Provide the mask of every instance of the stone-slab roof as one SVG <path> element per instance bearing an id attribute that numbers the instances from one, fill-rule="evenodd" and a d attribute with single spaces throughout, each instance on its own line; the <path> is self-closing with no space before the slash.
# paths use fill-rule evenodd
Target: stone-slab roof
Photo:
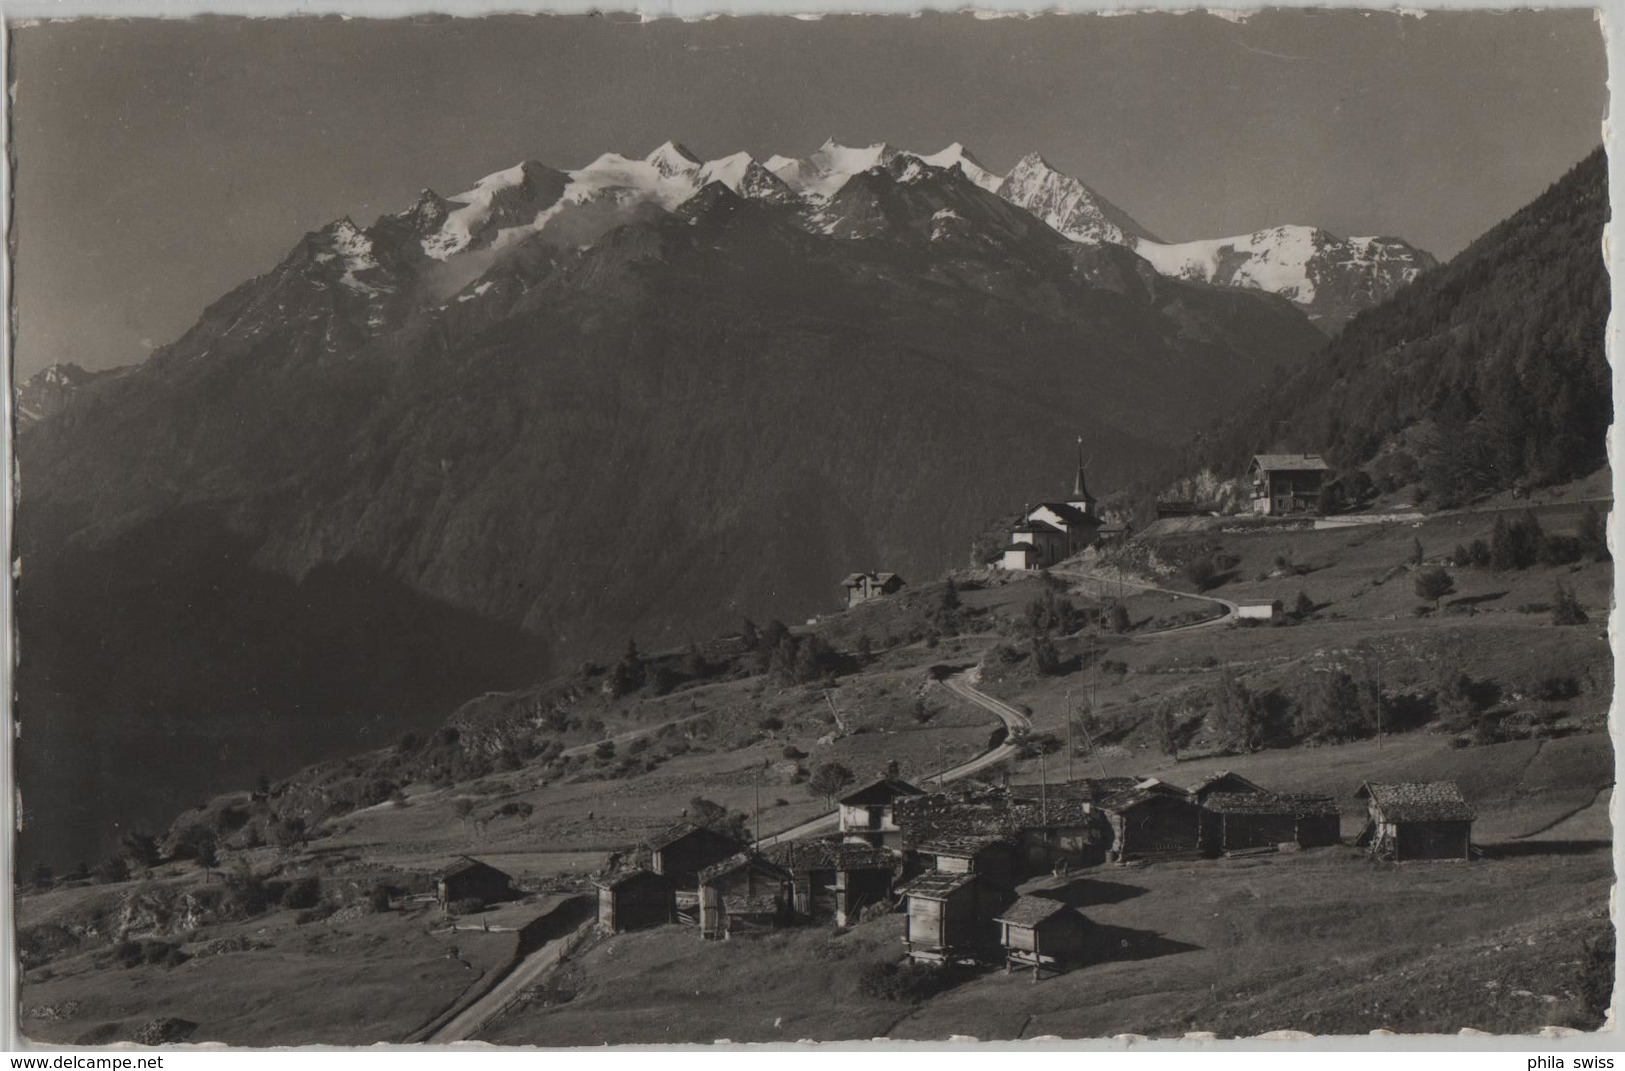
<path id="1" fill-rule="evenodd" d="M 1021 896 L 998 916 L 997 921 L 1005 922 L 1024 927 L 1032 927 L 1053 916 L 1065 911 L 1072 910 L 1065 904 L 1056 900 L 1035 896 Z"/>
<path id="2" fill-rule="evenodd" d="M 1476 816 L 1453 781 L 1384 783 L 1368 781 L 1363 783 L 1356 796 L 1373 800 L 1387 821 L 1472 821 Z"/>

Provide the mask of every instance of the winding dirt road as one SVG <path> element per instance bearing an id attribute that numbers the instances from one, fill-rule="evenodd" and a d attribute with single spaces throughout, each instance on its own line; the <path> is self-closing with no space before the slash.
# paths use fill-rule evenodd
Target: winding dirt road
<path id="1" fill-rule="evenodd" d="M 942 784 L 970 776 L 1001 761 L 1014 753 L 1016 746 L 1010 739 L 1018 731 L 1031 729 L 1031 720 L 1016 708 L 975 688 L 971 682 L 977 672 L 974 667 L 947 678 L 941 682 L 943 686 L 961 698 L 993 713 L 1003 724 L 1006 730 L 1006 740 L 980 755 L 922 780 Z M 838 812 L 830 812 L 757 841 L 758 848 L 817 835 L 834 830 L 838 825 Z"/>

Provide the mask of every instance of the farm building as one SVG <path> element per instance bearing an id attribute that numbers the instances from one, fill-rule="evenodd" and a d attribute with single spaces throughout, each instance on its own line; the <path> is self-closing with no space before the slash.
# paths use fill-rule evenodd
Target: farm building
<path id="1" fill-rule="evenodd" d="M 725 939 L 733 933 L 745 930 L 773 928 L 789 922 L 794 912 L 793 876 L 784 868 L 753 852 L 743 852 L 704 869 L 698 876 L 698 917 L 702 938 Z"/>
<path id="2" fill-rule="evenodd" d="M 1288 795 L 1260 792 L 1212 792 L 1202 800 L 1202 848 L 1209 853 L 1231 852 L 1294 843 L 1302 847 L 1317 847 L 1340 843 L 1340 822 L 1337 807 L 1330 797 L 1307 795 Z"/>
<path id="3" fill-rule="evenodd" d="M 1035 896 L 1022 896 L 997 916 L 1000 943 L 1006 952 L 1006 974 L 1018 967 L 1033 969 L 1035 983 L 1045 968 L 1058 969 L 1080 963 L 1083 958 L 1088 921 L 1074 909 L 1059 901 Z"/>
<path id="4" fill-rule="evenodd" d="M 1238 620 L 1251 621 L 1278 622 L 1284 619 L 1284 606 L 1281 600 L 1244 600 L 1237 603 L 1236 616 Z"/>
<path id="5" fill-rule="evenodd" d="M 1184 790 L 1152 779 L 1106 798 L 1098 805 L 1107 816 L 1113 831 L 1113 854 L 1119 863 L 1132 858 L 1193 854 L 1200 850 L 1201 808 Z"/>
<path id="6" fill-rule="evenodd" d="M 924 791 L 893 775 L 886 775 L 847 793 L 838 799 L 840 831 L 844 838 L 879 847 L 902 849 L 902 833 L 895 820 L 895 803 L 900 798 L 923 795 Z"/>
<path id="7" fill-rule="evenodd" d="M 945 873 L 934 871 L 920 875 L 897 890 L 905 898 L 906 912 L 904 940 L 910 957 L 918 960 L 942 962 L 978 957 L 997 947 L 998 928 L 992 919 L 1015 897 L 1013 893 L 974 873 Z"/>
<path id="8" fill-rule="evenodd" d="M 1256 783 L 1229 770 L 1223 770 L 1202 777 L 1187 788 L 1185 792 L 1199 803 L 1204 802 L 1213 793 L 1263 793 L 1267 790 Z"/>
<path id="9" fill-rule="evenodd" d="M 940 872 L 976 874 L 1001 887 L 1012 888 L 1018 883 L 1021 872 L 1020 852 L 1011 838 L 1002 835 L 988 836 L 964 836 L 944 835 L 920 842 L 914 850 L 926 867 Z"/>
<path id="10" fill-rule="evenodd" d="M 902 831 L 904 850 L 914 850 L 922 841 L 945 835 L 970 836 L 994 836 L 1013 833 L 1008 794 L 1002 790 L 983 786 L 956 787 L 954 791 L 934 792 L 919 796 L 899 798 L 894 805 L 894 820 Z"/>
<path id="11" fill-rule="evenodd" d="M 893 594 L 905 586 L 905 582 L 898 574 L 890 572 L 879 572 L 875 573 L 857 573 L 851 574 L 843 580 L 842 585 L 845 592 L 845 604 L 848 609 L 863 602 Z"/>
<path id="12" fill-rule="evenodd" d="M 794 909 L 798 915 L 814 919 L 832 918 L 838 926 L 851 925 L 863 908 L 886 900 L 891 896 L 893 882 L 899 863 L 897 856 L 886 850 L 859 843 L 846 843 L 826 838 L 779 843 L 767 849 L 765 855 L 792 875 Z"/>
<path id="13" fill-rule="evenodd" d="M 1015 786 L 1010 787 L 1010 820 L 1020 843 L 1022 871 L 1029 874 L 1051 871 L 1062 871 L 1102 863 L 1112 842 L 1112 829 L 1106 817 L 1095 805 L 1095 789 L 1081 782 L 1067 785 Z M 1125 783 L 1118 788 L 1133 786 L 1133 779 L 1122 779 Z"/>
<path id="14" fill-rule="evenodd" d="M 1475 816 L 1454 781 L 1419 783 L 1388 783 L 1364 782 L 1355 795 L 1368 801 L 1368 821 L 1356 841 L 1357 845 L 1368 847 L 1376 855 L 1396 861 L 1433 860 L 1469 860 L 1471 856 L 1471 827 Z"/>
<path id="15" fill-rule="evenodd" d="M 1320 492 L 1331 468 L 1318 454 L 1259 454 L 1252 459 L 1248 473 L 1252 489 L 1253 513 L 1272 516 L 1315 511 L 1318 507 Z"/>
<path id="16" fill-rule="evenodd" d="M 606 933 L 618 933 L 660 925 L 672 921 L 674 914 L 673 890 L 667 879 L 649 870 L 638 868 L 604 876 L 593 881 L 598 895 L 597 925 Z"/>
<path id="17" fill-rule="evenodd" d="M 514 889 L 509 875 L 487 864 L 464 855 L 459 861 L 444 868 L 436 874 L 436 899 L 443 908 L 460 901 L 477 900 L 483 905 L 516 899 L 520 894 Z"/>
<path id="18" fill-rule="evenodd" d="M 700 871 L 738 853 L 743 846 L 729 836 L 686 822 L 680 822 L 650 839 L 647 844 L 650 854 L 650 870 L 667 878 L 676 889 L 694 889 Z"/>

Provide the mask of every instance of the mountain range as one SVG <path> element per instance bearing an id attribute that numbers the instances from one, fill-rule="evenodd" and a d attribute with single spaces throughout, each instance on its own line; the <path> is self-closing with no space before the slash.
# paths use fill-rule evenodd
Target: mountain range
<path id="1" fill-rule="evenodd" d="M 796 618 L 835 606 L 839 577 L 866 568 L 927 577 L 964 560 L 987 519 L 1068 490 L 1081 437 L 1096 494 L 1158 470 L 1184 434 L 1316 353 L 1326 339 L 1274 265 L 1290 244 L 1255 248 L 1248 272 L 1224 257 L 1162 272 L 1144 252 L 1155 239 L 1100 196 L 1031 158 L 1000 178 L 956 146 L 932 156 L 829 144 L 805 159 L 730 157 L 704 163 L 672 143 L 639 160 L 609 153 L 573 172 L 525 161 L 447 199 L 426 189 L 413 204 L 364 227 L 343 218 L 304 236 L 275 267 L 210 303 L 195 326 L 134 369 L 88 377 L 56 372 L 49 404 L 25 393 L 36 416 L 19 430 L 19 702 L 26 850 L 74 862 L 104 848 L 114 819 L 158 821 L 192 798 L 440 723 L 456 702 L 487 689 L 517 687 L 580 659 L 607 657 L 634 635 L 644 648 L 676 647 L 752 616 Z M 1411 250 L 1392 286 L 1423 263 Z"/>

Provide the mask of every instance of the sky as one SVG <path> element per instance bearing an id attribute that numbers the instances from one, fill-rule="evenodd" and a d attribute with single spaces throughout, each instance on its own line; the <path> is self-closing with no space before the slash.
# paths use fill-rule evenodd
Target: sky
<path id="1" fill-rule="evenodd" d="M 347 214 L 361 224 L 409 206 L 426 186 L 449 196 L 524 158 L 575 168 L 610 150 L 640 157 L 670 138 L 708 159 L 737 151 L 804 156 L 830 136 L 847 145 L 881 141 L 927 153 L 956 140 L 1001 174 L 1030 150 L 1089 184 L 1166 241 L 1218 237 L 1285 223 L 1317 225 L 1340 235 L 1396 234 L 1445 259 L 1532 198 L 1599 143 L 1608 96 L 1602 31 L 1589 11 L 1399 14 L 1307 10 L 1267 12 L 1240 22 L 1200 13 L 983 19 L 954 15 L 636 21 L 622 16 L 529 16 L 395 20 L 287 19 L 97 20 L 32 23 L 13 30 L 17 373 L 21 379 L 59 360 L 97 369 L 136 362 L 190 328 L 209 301 L 274 266 L 306 232 Z"/>

